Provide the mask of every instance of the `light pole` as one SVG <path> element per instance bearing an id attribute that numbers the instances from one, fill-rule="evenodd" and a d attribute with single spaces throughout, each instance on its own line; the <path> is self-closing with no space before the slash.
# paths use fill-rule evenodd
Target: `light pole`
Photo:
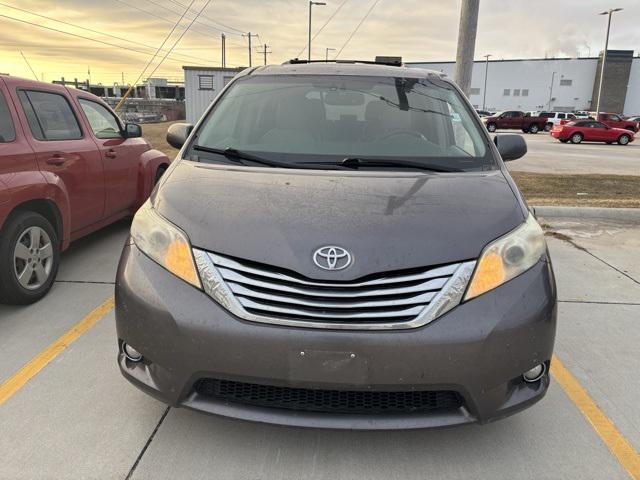
<path id="1" fill-rule="evenodd" d="M 328 62 L 328 57 L 329 51 L 334 51 L 337 49 L 333 48 L 326 48 L 325 51 L 325 62 Z"/>
<path id="2" fill-rule="evenodd" d="M 489 54 L 485 54 L 487 55 L 484 55 L 485 61 L 485 76 L 484 80 L 483 99 L 483 105 L 482 109 L 486 111 L 486 96 L 487 86 L 488 72 L 489 58 L 493 55 Z"/>
<path id="3" fill-rule="evenodd" d="M 550 85 L 550 92 L 549 97 L 548 106 L 547 110 L 550 111 L 551 111 L 551 109 L 552 95 L 554 82 L 556 71 L 552 72 L 551 84 Z"/>
<path id="4" fill-rule="evenodd" d="M 606 36 L 605 47 L 603 53 L 598 92 L 597 100 L 596 113 L 596 119 L 597 121 L 600 111 L 601 98 L 604 76 L 604 72 L 606 60 L 608 45 L 610 30 L 612 13 L 617 12 L 623 10 L 622 8 L 614 8 L 600 13 L 597 15 L 608 15 L 608 20 Z"/>
<path id="5" fill-rule="evenodd" d="M 310 0 L 309 3 L 309 14 L 308 35 L 308 60 L 310 63 L 311 59 L 311 39 L 312 19 L 312 6 L 315 5 L 326 5 L 326 3 L 324 2 L 318 2 Z"/>

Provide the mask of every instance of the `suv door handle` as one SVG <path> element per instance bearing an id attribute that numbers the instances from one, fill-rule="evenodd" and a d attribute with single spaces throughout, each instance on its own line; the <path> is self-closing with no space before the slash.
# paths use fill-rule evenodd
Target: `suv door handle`
<path id="1" fill-rule="evenodd" d="M 50 157 L 45 160 L 46 163 L 50 165 L 60 166 L 67 162 L 70 158 L 61 154 L 55 153 L 57 154 L 54 154 Z"/>
<path id="2" fill-rule="evenodd" d="M 114 149 L 110 149 L 105 152 L 105 156 L 109 158 L 116 158 L 117 156 L 116 152 Z"/>

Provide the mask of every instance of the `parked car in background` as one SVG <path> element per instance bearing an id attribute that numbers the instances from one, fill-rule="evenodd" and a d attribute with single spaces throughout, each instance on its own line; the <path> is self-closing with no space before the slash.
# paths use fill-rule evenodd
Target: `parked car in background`
<path id="1" fill-rule="evenodd" d="M 597 115 L 596 112 L 590 112 L 590 118 L 602 123 L 610 127 L 615 128 L 620 128 L 625 129 L 631 131 L 635 133 L 640 129 L 640 125 L 638 121 L 628 120 L 624 119 L 621 115 L 618 114 L 601 112 L 601 113 Z"/>
<path id="2" fill-rule="evenodd" d="M 616 142 L 621 145 L 626 145 L 634 140 L 634 133 L 625 129 L 609 127 L 604 123 L 589 119 L 585 120 L 578 120 L 567 123 L 554 126 L 551 131 L 551 136 L 558 139 L 562 143 L 570 142 L 576 144 L 586 141 L 595 142 L 603 142 L 610 144 Z"/>
<path id="3" fill-rule="evenodd" d="M 141 136 L 141 127 L 136 124 L 124 124 L 100 98 L 81 90 L 0 75 L 0 303 L 25 304 L 36 301 L 45 295 L 52 285 L 56 275 L 61 252 L 74 240 L 136 211 L 149 195 L 155 183 L 169 164 L 169 159 L 162 153 L 153 149 Z"/>
<path id="4" fill-rule="evenodd" d="M 640 123 L 640 116 L 634 116 L 627 118 L 627 120 L 636 122 Z"/>
<path id="5" fill-rule="evenodd" d="M 506 111 L 494 114 L 494 115 L 482 118 L 482 120 L 489 132 L 494 132 L 498 129 L 519 129 L 526 133 L 530 133 L 535 134 L 544 129 L 546 122 L 546 118 L 542 117 L 528 115 L 521 111 Z"/>
<path id="6" fill-rule="evenodd" d="M 573 113 L 575 114 L 576 119 L 585 119 L 589 118 L 590 115 L 588 111 L 577 111 Z"/>
<path id="7" fill-rule="evenodd" d="M 492 114 L 493 113 L 486 110 L 478 110 L 477 108 L 476 112 L 481 118 L 484 117 L 491 116 Z"/>
<path id="8" fill-rule="evenodd" d="M 538 117 L 546 118 L 546 122 L 544 128 L 545 131 L 550 131 L 554 125 L 561 123 L 561 121 L 566 120 L 575 120 L 576 116 L 572 113 L 560 112 L 540 112 Z"/>

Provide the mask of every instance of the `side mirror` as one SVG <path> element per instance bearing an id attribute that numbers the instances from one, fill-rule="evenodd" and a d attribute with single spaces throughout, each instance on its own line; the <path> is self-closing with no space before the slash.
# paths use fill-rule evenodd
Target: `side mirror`
<path id="1" fill-rule="evenodd" d="M 173 147 L 179 149 L 183 146 L 190 134 L 193 128 L 193 124 L 183 123 L 175 123 L 169 127 L 166 138 L 167 142 Z"/>
<path id="2" fill-rule="evenodd" d="M 127 123 L 125 126 L 125 134 L 126 138 L 137 138 L 142 136 L 142 129 L 140 125 L 132 123 Z"/>
<path id="3" fill-rule="evenodd" d="M 509 161 L 518 159 L 524 156 L 527 152 L 527 146 L 525 141 L 520 135 L 512 134 L 507 134 L 494 137 L 494 141 L 503 160 L 504 161 Z"/>

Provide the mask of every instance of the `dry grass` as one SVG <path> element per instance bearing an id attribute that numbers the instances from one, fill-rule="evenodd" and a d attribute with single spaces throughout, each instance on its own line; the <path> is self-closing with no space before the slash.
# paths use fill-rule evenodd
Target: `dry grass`
<path id="1" fill-rule="evenodd" d="M 578 206 L 607 207 L 627 207 L 640 208 L 640 176 L 587 174 L 581 175 L 557 174 L 546 174 L 522 172 L 510 172 L 529 204 L 535 205 L 555 205 Z"/>
<path id="2" fill-rule="evenodd" d="M 598 207 L 629 207 L 640 208 L 640 176 L 582 174 L 580 175 L 527 173 L 529 172 L 510 172 L 529 204 L 534 205 L 593 206 Z M 143 134 L 156 149 L 160 150 L 172 158 L 177 154 L 177 150 L 167 144 L 165 138 L 167 129 L 172 122 L 143 125 Z"/>
<path id="3" fill-rule="evenodd" d="M 178 151 L 178 150 L 170 146 L 166 141 L 166 133 L 169 126 L 174 123 L 179 123 L 177 122 L 162 122 L 164 123 L 146 124 L 142 124 L 143 135 L 151 144 L 154 148 L 163 152 L 170 158 L 174 158 Z"/>

